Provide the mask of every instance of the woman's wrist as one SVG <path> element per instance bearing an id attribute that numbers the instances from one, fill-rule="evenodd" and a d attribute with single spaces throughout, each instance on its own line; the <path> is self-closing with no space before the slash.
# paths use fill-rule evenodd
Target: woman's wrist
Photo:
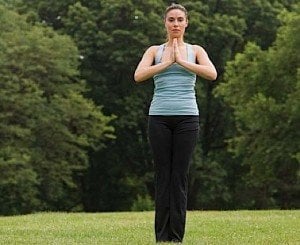
<path id="1" fill-rule="evenodd" d="M 185 66 L 183 65 L 189 61 L 185 61 L 184 59 L 176 59 L 175 63 L 176 62 L 178 64 L 182 66 Z"/>
<path id="2" fill-rule="evenodd" d="M 166 67 L 168 67 L 174 63 L 174 61 L 171 60 L 167 61 L 166 61 L 161 64 L 165 64 Z"/>

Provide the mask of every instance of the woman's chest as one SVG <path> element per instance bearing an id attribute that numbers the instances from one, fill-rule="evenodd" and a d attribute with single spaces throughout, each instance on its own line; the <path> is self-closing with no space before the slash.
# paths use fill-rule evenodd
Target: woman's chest
<path id="1" fill-rule="evenodd" d="M 162 50 L 161 61 L 163 62 L 171 60 L 169 59 L 173 60 L 175 56 L 175 52 L 173 47 L 164 47 L 163 52 Z M 179 55 L 181 59 L 188 61 L 189 59 L 189 55 L 187 45 L 183 45 L 185 46 L 179 47 Z"/>

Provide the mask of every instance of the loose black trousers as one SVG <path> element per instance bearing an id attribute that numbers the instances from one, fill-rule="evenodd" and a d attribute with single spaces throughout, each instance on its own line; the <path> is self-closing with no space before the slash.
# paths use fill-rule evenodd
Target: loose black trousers
<path id="1" fill-rule="evenodd" d="M 195 147 L 199 133 L 199 116 L 149 116 L 148 128 L 149 130 L 149 138 L 153 154 L 155 173 L 155 233 L 157 242 L 166 241 L 174 241 L 181 242 L 183 239 L 185 228 L 187 200 L 188 172 L 193 151 Z"/>

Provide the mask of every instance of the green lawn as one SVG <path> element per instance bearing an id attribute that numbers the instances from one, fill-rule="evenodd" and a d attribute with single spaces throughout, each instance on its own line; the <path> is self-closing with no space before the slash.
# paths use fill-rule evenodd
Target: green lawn
<path id="1" fill-rule="evenodd" d="M 153 229 L 153 212 L 118 212 L 114 213 L 40 213 L 28 215 L 7 217 L 0 217 L 0 244 L 101 244 L 155 244 Z M 288 211 L 280 211 L 273 210 L 270 211 L 189 211 L 187 216 L 186 235 L 184 240 L 184 244 L 283 244 L 300 244 L 300 210 Z"/>

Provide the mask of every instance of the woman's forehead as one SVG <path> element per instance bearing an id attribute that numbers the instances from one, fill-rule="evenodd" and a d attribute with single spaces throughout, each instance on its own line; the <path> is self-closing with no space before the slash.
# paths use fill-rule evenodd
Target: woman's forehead
<path id="1" fill-rule="evenodd" d="M 166 15 L 166 17 L 186 17 L 184 12 L 182 10 L 178 9 L 173 9 L 169 11 Z"/>

